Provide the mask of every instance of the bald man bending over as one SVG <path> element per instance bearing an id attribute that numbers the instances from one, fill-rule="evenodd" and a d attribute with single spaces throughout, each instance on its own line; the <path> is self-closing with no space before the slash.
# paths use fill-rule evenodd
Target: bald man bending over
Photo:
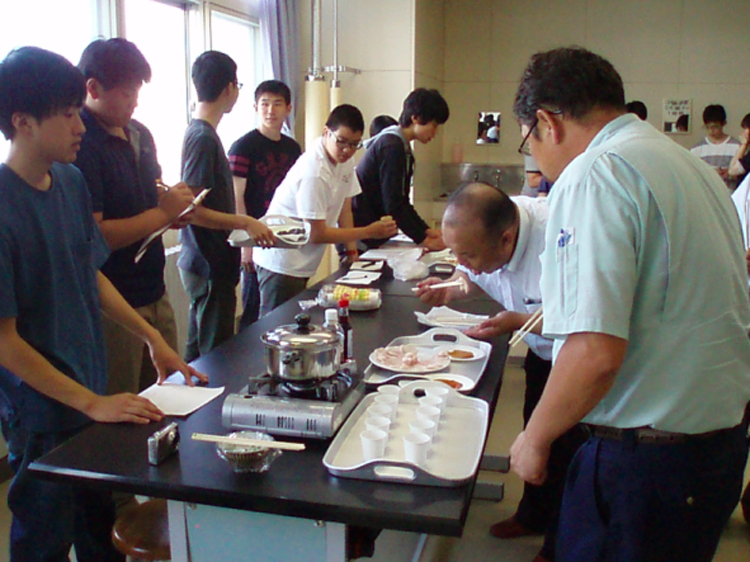
<path id="1" fill-rule="evenodd" d="M 437 278 L 428 278 L 420 284 L 417 294 L 423 302 L 437 306 L 485 293 L 507 309 L 466 332 L 467 336 L 486 339 L 518 330 L 541 305 L 540 279 L 541 271 L 539 256 L 543 250 L 548 211 L 546 200 L 527 197 L 510 197 L 486 183 L 470 183 L 460 188 L 449 201 L 441 223 L 444 241 L 457 257 L 459 265 L 451 280 L 462 278 L 468 282 L 469 290 L 466 294 L 458 288 L 430 289 L 431 285 L 443 281 Z M 575 428 L 555 442 L 550 467 L 550 477 L 541 487 L 525 483 L 524 492 L 515 515 L 492 526 L 489 531 L 495 537 L 506 539 L 545 533 L 544 546 L 533 562 L 553 561 L 557 521 L 565 477 L 570 460 L 585 436 L 581 428 Z M 529 350 L 524 362 L 526 388 L 523 416 L 525 425 L 539 400 L 551 368 L 552 341 L 539 335 L 541 326 L 524 338 Z"/>

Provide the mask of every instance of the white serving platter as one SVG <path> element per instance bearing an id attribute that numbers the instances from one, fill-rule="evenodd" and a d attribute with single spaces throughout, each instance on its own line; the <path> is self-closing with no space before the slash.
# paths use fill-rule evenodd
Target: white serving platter
<path id="1" fill-rule="evenodd" d="M 416 417 L 417 399 L 415 393 L 427 387 L 444 384 L 430 381 L 415 381 L 401 388 L 396 418 L 391 425 L 384 454 L 381 458 L 365 461 L 362 451 L 360 433 L 366 429 L 367 410 L 374 400 L 377 393 L 372 393 L 364 397 L 334 438 L 323 459 L 323 463 L 331 474 L 340 477 L 410 484 L 449 487 L 456 487 L 467 483 L 477 471 L 483 452 L 488 426 L 488 404 L 482 400 L 464 396 L 454 390 L 449 392 L 446 406 L 442 415 L 425 464 L 420 466 L 407 461 L 404 455 L 403 436 L 410 432 L 409 423 Z"/>
<path id="2" fill-rule="evenodd" d="M 443 372 L 453 375 L 459 375 L 471 380 L 471 384 L 461 389 L 462 393 L 470 391 L 480 379 L 487 365 L 492 348 L 488 342 L 481 341 L 470 338 L 455 328 L 433 328 L 419 335 L 398 337 L 391 341 L 388 345 L 398 345 L 411 344 L 421 347 L 431 347 L 436 348 L 448 345 L 458 345 L 476 349 L 485 353 L 483 357 L 475 361 L 449 361 L 449 365 Z M 364 371 L 364 381 L 370 385 L 378 385 L 388 383 L 406 377 L 416 377 L 420 375 L 401 371 L 397 373 L 381 368 L 371 363 Z"/>
<path id="3" fill-rule="evenodd" d="M 309 243 L 311 225 L 307 222 L 279 215 L 266 215 L 259 220 L 267 225 L 277 238 L 276 248 L 297 248 Z M 235 229 L 230 234 L 228 241 L 231 246 L 236 247 L 250 247 L 255 246 L 255 241 L 245 229 Z"/>

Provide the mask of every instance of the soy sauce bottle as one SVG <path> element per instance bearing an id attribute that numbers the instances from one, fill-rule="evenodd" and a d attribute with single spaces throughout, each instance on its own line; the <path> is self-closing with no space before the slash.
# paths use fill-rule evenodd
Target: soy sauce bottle
<path id="1" fill-rule="evenodd" d="M 350 322 L 349 311 L 349 299 L 343 296 L 338 303 L 338 322 L 341 328 L 343 335 L 343 351 L 342 362 L 354 361 L 353 330 Z"/>

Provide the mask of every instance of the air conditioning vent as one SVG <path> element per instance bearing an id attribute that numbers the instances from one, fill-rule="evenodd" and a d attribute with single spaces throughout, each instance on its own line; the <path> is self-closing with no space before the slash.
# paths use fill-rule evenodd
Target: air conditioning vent
<path id="1" fill-rule="evenodd" d="M 294 430 L 294 418 L 285 416 L 277 416 L 277 422 L 276 427 L 280 429 L 285 429 Z"/>

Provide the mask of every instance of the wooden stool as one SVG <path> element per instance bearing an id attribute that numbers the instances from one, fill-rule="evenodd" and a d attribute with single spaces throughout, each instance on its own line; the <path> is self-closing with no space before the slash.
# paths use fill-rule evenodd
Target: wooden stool
<path id="1" fill-rule="evenodd" d="M 116 519 L 112 532 L 113 545 L 122 553 L 130 557 L 150 561 L 170 560 L 170 548 L 167 501 L 163 499 L 152 499 L 130 509 Z"/>

